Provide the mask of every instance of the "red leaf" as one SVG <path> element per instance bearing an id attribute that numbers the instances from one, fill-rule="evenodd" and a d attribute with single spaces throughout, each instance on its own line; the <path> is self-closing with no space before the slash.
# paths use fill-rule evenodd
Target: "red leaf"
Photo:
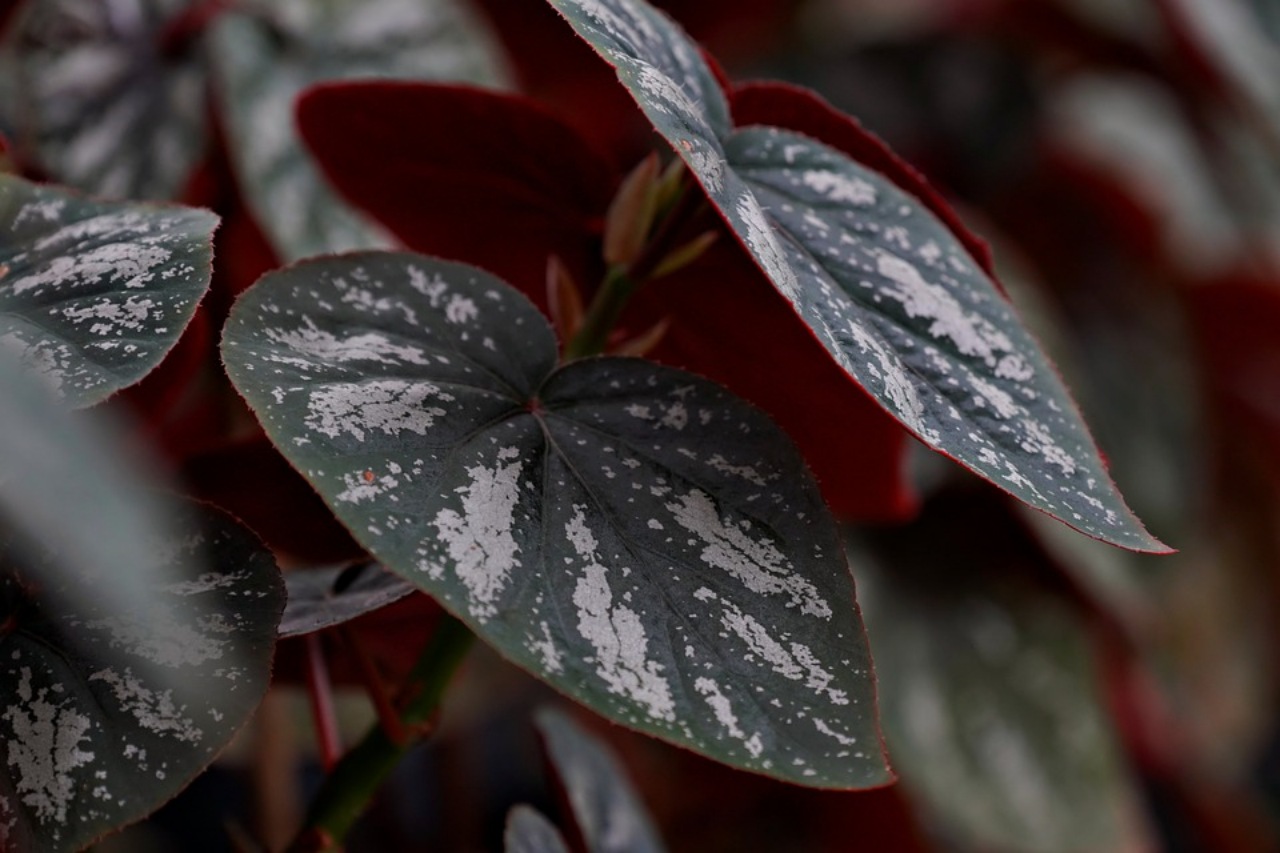
<path id="1" fill-rule="evenodd" d="M 366 82 L 323 85 L 309 90 L 298 103 L 299 129 L 331 182 L 350 201 L 377 219 L 414 250 L 478 265 L 513 283 L 543 307 L 543 284 L 548 256 L 556 253 L 580 280 L 592 280 L 582 273 L 598 269 L 598 234 L 618 176 L 607 160 L 569 125 L 528 99 L 471 88 L 408 83 Z"/>
<path id="2" fill-rule="evenodd" d="M 895 154 L 885 143 L 865 129 L 854 119 L 840 112 L 812 91 L 782 83 L 763 82 L 739 85 L 730 92 L 731 106 L 736 126 L 757 124 L 774 126 L 800 132 L 842 151 L 859 163 L 878 172 L 928 207 L 953 233 L 973 258 L 994 279 L 995 273 L 990 251 L 986 243 L 969 230 L 950 206 L 919 172 Z"/>

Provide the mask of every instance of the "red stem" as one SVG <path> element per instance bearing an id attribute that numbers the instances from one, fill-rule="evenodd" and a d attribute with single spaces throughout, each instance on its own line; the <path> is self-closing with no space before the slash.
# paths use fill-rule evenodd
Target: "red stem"
<path id="1" fill-rule="evenodd" d="M 307 655 L 307 684 L 310 706 L 316 730 L 320 761 L 324 770 L 327 774 L 336 764 L 342 751 L 333 701 L 333 691 L 321 639 L 319 633 L 312 633 L 305 636 Z"/>

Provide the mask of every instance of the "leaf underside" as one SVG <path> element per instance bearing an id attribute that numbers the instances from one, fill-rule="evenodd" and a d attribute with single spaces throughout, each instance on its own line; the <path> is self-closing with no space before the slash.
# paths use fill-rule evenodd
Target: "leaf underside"
<path id="1" fill-rule="evenodd" d="M 240 185 L 278 256 L 285 262 L 320 253 L 391 245 L 387 235 L 354 212 L 329 188 L 296 135 L 293 116 L 295 99 L 308 86 L 324 80 L 377 77 L 416 80 L 456 80 L 481 85 L 500 85 L 505 77 L 496 49 L 478 22 L 456 0 L 340 0 L 324 3 L 290 0 L 272 3 L 270 20 L 252 10 L 222 14 L 210 32 L 211 63 L 220 103 L 233 141 L 231 153 Z"/>
<path id="2" fill-rule="evenodd" d="M 1147 533 L 1117 492 L 1065 386 L 992 281 L 947 228 L 920 201 L 838 151 L 802 135 L 772 127 L 731 128 L 725 97 L 696 47 L 673 22 L 640 0 L 549 0 L 610 65 L 654 125 L 686 163 L 741 242 L 836 362 L 917 437 L 1025 502 L 1098 539 L 1138 551 L 1169 550 Z"/>
<path id="3" fill-rule="evenodd" d="M 13 353 L 64 401 L 74 406 L 88 406 L 141 379 L 172 349 L 210 283 L 214 214 L 198 209 L 123 202 L 99 202 L 59 189 L 33 184 L 12 176 L 0 176 L 0 347 Z"/>
<path id="4" fill-rule="evenodd" d="M 304 635 L 338 625 L 393 603 L 417 589 L 400 577 L 384 570 L 374 562 L 355 565 L 293 570 L 284 575 L 288 594 L 286 608 L 279 627 L 279 636 L 283 638 Z"/>
<path id="5" fill-rule="evenodd" d="M 6 746 L 0 761 L 0 848 L 37 851 L 74 851 L 116 828 L 144 817 L 181 790 L 227 743 L 250 716 L 267 687 L 275 633 L 283 603 L 283 586 L 272 558 L 250 533 L 221 513 L 191 507 L 180 538 L 156 544 L 170 573 L 165 584 L 149 590 L 137 614 L 100 604 L 81 586 L 109 582 L 101 574 L 85 576 L 73 590 L 47 569 L 48 554 L 30 551 L 8 529 L 0 535 L 0 598 L 15 622 L 0 640 L 0 738 Z"/>
<path id="6" fill-rule="evenodd" d="M 551 328 L 524 297 L 480 270 L 409 254 L 359 253 L 301 264 L 267 276 L 236 303 L 222 345 L 228 373 L 281 451 L 308 478 L 347 527 L 386 566 L 436 597 L 508 658 L 606 716 L 737 766 L 820 787 L 863 787 L 889 779 L 878 744 L 869 656 L 840 542 L 811 477 L 789 441 L 763 415 L 705 380 L 635 359 L 592 358 L 555 370 L 556 344 Z"/>

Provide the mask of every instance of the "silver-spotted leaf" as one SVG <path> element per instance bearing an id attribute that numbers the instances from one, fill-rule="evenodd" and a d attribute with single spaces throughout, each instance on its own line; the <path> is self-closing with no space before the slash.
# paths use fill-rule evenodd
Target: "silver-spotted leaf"
<path id="1" fill-rule="evenodd" d="M 546 321 L 522 295 L 480 270 L 410 254 L 361 253 L 303 263 L 264 277 L 234 307 L 222 342 L 227 371 L 274 441 L 374 557 L 436 598 L 510 659 L 606 716 L 732 764 L 814 786 L 855 787 L 883 783 L 888 776 L 878 744 L 871 666 L 842 548 L 816 487 L 791 443 L 763 414 L 704 379 L 635 359 L 589 359 L 556 369 L 556 340 Z"/>
<path id="2" fill-rule="evenodd" d="M 945 226 L 920 201 L 842 153 L 801 134 L 770 127 L 729 128 L 725 99 L 697 48 L 671 20 L 641 0 L 549 0 L 610 64 L 653 124 L 689 166 L 718 210 L 762 269 L 840 366 L 918 437 L 1025 502 L 1094 537 L 1134 550 L 1165 551 L 1123 503 L 1062 381 L 992 281 Z"/>
<path id="3" fill-rule="evenodd" d="M 617 760 L 602 742 L 587 733 L 565 714 L 553 708 L 539 710 L 536 720 L 549 758 L 559 780 L 588 853 L 662 853 L 665 848 L 643 804 Z"/>
<path id="4" fill-rule="evenodd" d="M 162 33 L 196 0 L 41 0 L 24 4 L 6 38 L 2 58 L 18 82 L 8 93 L 17 101 L 6 109 L 16 121 L 19 141 L 33 150 L 41 165 L 58 180 L 101 196 L 166 199 L 178 197 L 206 150 L 205 74 L 198 51 L 186 49 L 166 51 Z"/>
<path id="5" fill-rule="evenodd" d="M 505 75 L 496 46 L 464 4 L 449 0 L 275 0 L 263 5 L 267 12 L 249 7 L 221 15 L 211 32 L 210 55 L 219 99 L 231 137 L 232 160 L 244 193 L 277 254 L 286 262 L 325 252 L 390 245 L 388 236 L 350 208 L 328 186 L 303 147 L 294 127 L 294 101 L 308 85 L 326 80 L 367 77 L 464 82 L 483 85 L 501 84 Z"/>
<path id="6" fill-rule="evenodd" d="M 206 210 L 125 202 L 99 202 L 61 189 L 33 184 L 10 175 L 0 175 L 0 348 L 13 353 L 65 401 L 78 407 L 92 404 L 137 381 L 157 365 L 176 342 L 211 282 L 212 235 L 218 218 Z"/>
<path id="7" fill-rule="evenodd" d="M 1015 850 L 1030 853 L 1149 849 L 1140 802 L 1109 717 L 1094 656 L 1096 646 L 1081 618 L 1060 600 L 1026 583 L 1028 566 L 1020 565 L 1005 578 L 1007 541 L 975 547 L 976 535 L 966 544 L 930 528 L 915 526 L 863 542 L 853 552 L 869 630 L 875 648 L 884 725 L 890 755 L 905 787 L 944 838 L 959 850 Z"/>
<path id="8" fill-rule="evenodd" d="M 335 626 L 393 603 L 415 591 L 415 587 L 400 577 L 385 570 L 377 564 L 365 562 L 352 565 L 293 570 L 284 575 L 288 593 L 287 604 L 278 630 L 281 638 L 303 635 Z"/>
<path id="9" fill-rule="evenodd" d="M 504 836 L 504 853 L 570 853 L 569 848 L 559 830 L 541 813 L 526 805 L 516 805 L 509 813 Z"/>
<path id="10" fill-rule="evenodd" d="M 7 617 L 0 641 L 0 756 L 0 848 L 27 851 L 76 851 L 108 832 L 148 815 L 182 789 L 227 743 L 253 712 L 267 686 L 277 624 L 283 604 L 283 585 L 273 559 L 253 535 L 223 514 L 192 506 L 181 515 L 182 537 L 149 544 L 160 552 L 169 577 L 126 611 L 111 605 L 112 597 L 84 594 L 113 580 L 91 566 L 82 577 L 68 581 L 65 572 L 49 570 L 45 549 L 7 528 L 0 532 L 0 602 Z"/>

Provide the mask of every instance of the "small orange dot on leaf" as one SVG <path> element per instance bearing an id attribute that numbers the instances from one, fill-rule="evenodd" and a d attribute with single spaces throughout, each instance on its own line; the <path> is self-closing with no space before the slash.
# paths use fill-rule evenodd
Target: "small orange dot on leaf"
<path id="1" fill-rule="evenodd" d="M 366 470 L 363 474 L 363 478 L 365 482 L 370 483 L 374 482 L 375 478 L 375 473 L 371 470 Z"/>

